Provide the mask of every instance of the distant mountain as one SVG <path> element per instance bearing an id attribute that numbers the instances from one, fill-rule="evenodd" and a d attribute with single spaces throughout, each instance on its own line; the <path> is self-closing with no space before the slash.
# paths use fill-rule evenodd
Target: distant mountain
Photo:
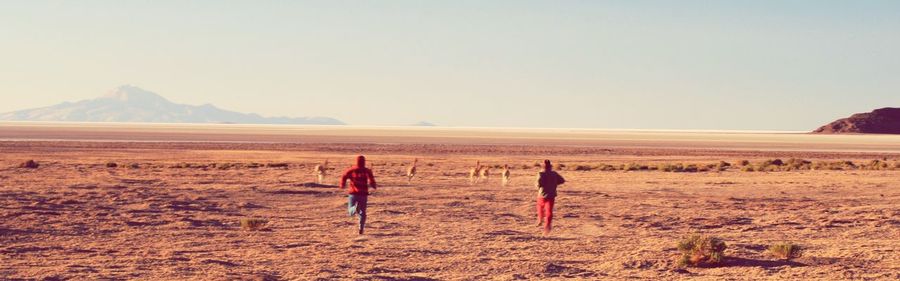
<path id="1" fill-rule="evenodd" d="M 132 86 L 125 85 L 110 91 L 107 95 L 94 99 L 75 102 L 67 102 L 47 107 L 24 110 L 0 114 L 0 120 L 15 121 L 64 121 L 87 122 L 142 122 L 165 123 L 225 123 L 248 124 L 305 124 L 328 125 L 343 125 L 344 123 L 336 119 L 324 117 L 263 117 L 257 114 L 248 114 L 220 109 L 210 104 L 198 106 L 186 105 L 173 103 L 154 93 Z"/>
<path id="2" fill-rule="evenodd" d="M 411 126 L 416 126 L 431 127 L 436 126 L 438 125 L 425 121 L 421 121 L 410 125 Z"/>
<path id="3" fill-rule="evenodd" d="M 900 134 L 900 108 L 881 108 L 868 113 L 861 113 L 855 114 L 847 118 L 840 119 L 816 129 L 813 133 L 824 133 L 829 134 L 852 133 L 883 134 Z"/>

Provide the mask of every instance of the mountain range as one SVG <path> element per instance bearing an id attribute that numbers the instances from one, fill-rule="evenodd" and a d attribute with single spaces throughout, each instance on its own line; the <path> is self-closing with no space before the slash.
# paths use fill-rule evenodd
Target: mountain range
<path id="1" fill-rule="evenodd" d="M 4 113 L 0 114 L 0 120 L 11 121 L 63 121 L 86 122 L 141 122 L 164 123 L 223 123 L 246 124 L 303 124 L 326 125 L 345 125 L 342 121 L 327 117 L 265 117 L 252 113 L 243 113 L 221 109 L 209 104 L 197 106 L 174 103 L 157 94 L 134 86 L 124 85 L 112 90 L 106 95 L 98 98 L 73 102 L 66 102 L 51 106 Z"/>

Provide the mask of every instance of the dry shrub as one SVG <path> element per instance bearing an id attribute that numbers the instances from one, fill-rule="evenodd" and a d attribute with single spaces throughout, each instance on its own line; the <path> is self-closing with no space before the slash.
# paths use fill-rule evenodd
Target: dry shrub
<path id="1" fill-rule="evenodd" d="M 753 172 L 757 170 L 751 165 L 746 165 L 741 168 L 741 171 L 746 172 Z"/>
<path id="2" fill-rule="evenodd" d="M 39 167 L 39 165 L 36 161 L 32 160 L 28 160 L 18 166 L 21 168 L 35 169 Z"/>
<path id="3" fill-rule="evenodd" d="M 787 171 L 800 170 L 810 170 L 812 167 L 812 162 L 807 160 L 794 158 L 790 158 L 784 165 Z"/>
<path id="4" fill-rule="evenodd" d="M 691 266 L 695 267 L 704 266 L 714 266 L 720 264 L 724 258 L 724 251 L 727 245 L 719 238 L 698 234 L 694 234 L 678 242 L 677 248 L 682 254 L 678 261 L 679 266 Z"/>
<path id="5" fill-rule="evenodd" d="M 106 167 L 109 168 L 117 168 L 118 166 L 118 164 L 114 162 L 108 162 L 107 164 L 106 162 Z"/>
<path id="6" fill-rule="evenodd" d="M 856 164 L 851 161 L 837 161 L 835 162 L 818 162 L 813 165 L 814 170 L 853 170 L 858 168 Z"/>
<path id="7" fill-rule="evenodd" d="M 721 171 L 725 171 L 726 170 L 730 167 L 732 166 L 732 164 L 724 161 L 721 161 L 715 165 L 715 170 Z"/>
<path id="8" fill-rule="evenodd" d="M 768 253 L 773 256 L 780 259 L 789 260 L 794 258 L 798 258 L 802 256 L 803 249 L 798 245 L 788 242 L 781 242 L 768 246 Z"/>
<path id="9" fill-rule="evenodd" d="M 253 231 L 260 230 L 268 223 L 268 221 L 264 219 L 252 218 L 245 218 L 240 220 L 240 222 L 242 229 Z"/>
<path id="10" fill-rule="evenodd" d="M 784 163 L 781 159 L 770 159 L 764 161 L 760 163 L 756 169 L 758 171 L 779 171 Z"/>
<path id="11" fill-rule="evenodd" d="M 623 170 L 630 171 L 634 171 L 649 170 L 649 168 L 647 165 L 643 165 L 635 163 L 628 163 L 630 164 L 625 165 L 623 169 Z"/>
<path id="12" fill-rule="evenodd" d="M 600 165 L 599 168 L 602 171 L 615 171 L 619 169 L 615 166 L 607 164 L 603 164 L 605 165 Z"/>
<path id="13" fill-rule="evenodd" d="M 691 173 L 700 171 L 700 168 L 695 164 L 689 164 L 684 166 L 683 172 L 691 172 Z"/>
<path id="14" fill-rule="evenodd" d="M 289 166 L 289 164 L 287 163 L 270 163 L 266 164 L 266 167 L 271 168 L 288 168 Z"/>
<path id="15" fill-rule="evenodd" d="M 746 160 L 741 160 L 739 163 L 740 166 L 747 166 L 751 164 L 750 161 Z"/>
<path id="16" fill-rule="evenodd" d="M 130 163 L 128 167 L 132 169 L 138 169 L 140 168 L 140 164 L 136 163 Z"/>
<path id="17" fill-rule="evenodd" d="M 871 161 L 867 164 L 861 166 L 862 169 L 869 170 L 886 170 L 890 169 L 891 165 L 884 161 L 876 159 Z"/>
<path id="18" fill-rule="evenodd" d="M 575 171 L 590 171 L 594 169 L 594 167 L 587 165 L 576 165 L 574 168 Z"/>
<path id="19" fill-rule="evenodd" d="M 681 172 L 685 169 L 684 168 L 682 164 L 675 164 L 666 163 L 659 165 L 658 170 L 660 170 L 666 172 Z"/>

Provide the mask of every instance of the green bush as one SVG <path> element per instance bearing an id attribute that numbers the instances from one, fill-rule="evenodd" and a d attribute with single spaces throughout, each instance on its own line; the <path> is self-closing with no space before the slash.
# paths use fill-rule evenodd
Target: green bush
<path id="1" fill-rule="evenodd" d="M 694 234 L 678 242 L 677 249 L 681 252 L 681 256 L 678 261 L 680 266 L 714 266 L 720 264 L 724 258 L 724 251 L 727 245 L 719 238 L 698 234 Z"/>
<path id="2" fill-rule="evenodd" d="M 802 256 L 802 248 L 798 245 L 788 242 L 781 242 L 768 246 L 768 253 L 773 256 L 780 259 L 788 260 Z"/>

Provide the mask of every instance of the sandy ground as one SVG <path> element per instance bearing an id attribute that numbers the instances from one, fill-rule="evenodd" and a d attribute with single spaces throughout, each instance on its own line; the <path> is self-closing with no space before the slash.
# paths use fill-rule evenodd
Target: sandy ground
<path id="1" fill-rule="evenodd" d="M 591 163 L 757 161 L 772 157 L 867 160 L 878 158 L 900 159 L 899 154 L 864 152 L 759 151 L 714 149 L 620 148 L 585 146 L 422 144 L 273 144 L 88 142 L 56 141 L 36 142 L 0 141 L 0 275 L 6 279 L 114 279 L 181 280 L 194 279 L 321 280 L 348 279 L 381 280 L 691 279 L 704 280 L 898 280 L 900 269 L 900 171 L 870 171 L 718 172 L 686 173 L 561 170 L 569 182 L 559 189 L 554 230 L 549 236 L 542 236 L 535 224 L 533 163 L 546 157 L 565 164 Z M 362 237 L 355 233 L 354 220 L 346 215 L 346 196 L 334 188 L 313 186 L 312 166 L 328 158 L 333 165 L 328 185 L 337 183 L 337 171 L 349 166 L 357 152 L 366 152 L 382 186 L 370 199 L 368 232 Z M 698 232 L 722 237 L 728 245 L 726 263 L 721 267 L 680 269 L 675 263 L 677 239 Z M 476 159 L 488 165 L 512 164 L 513 184 L 503 188 L 498 177 L 470 187 L 465 175 Z M 808 248 L 803 258 L 783 262 L 765 254 L 766 245 L 779 241 L 792 241 Z M 261 232 L 240 229 L 241 218 L 263 218 L 271 221 Z M 403 175 L 412 158 L 419 158 L 419 175 L 408 185 Z M 32 158 L 42 165 L 36 169 L 15 168 L 19 163 Z M 287 167 L 266 167 L 275 163 L 287 163 Z M 116 162 L 120 167 L 108 168 L 106 162 Z"/>

